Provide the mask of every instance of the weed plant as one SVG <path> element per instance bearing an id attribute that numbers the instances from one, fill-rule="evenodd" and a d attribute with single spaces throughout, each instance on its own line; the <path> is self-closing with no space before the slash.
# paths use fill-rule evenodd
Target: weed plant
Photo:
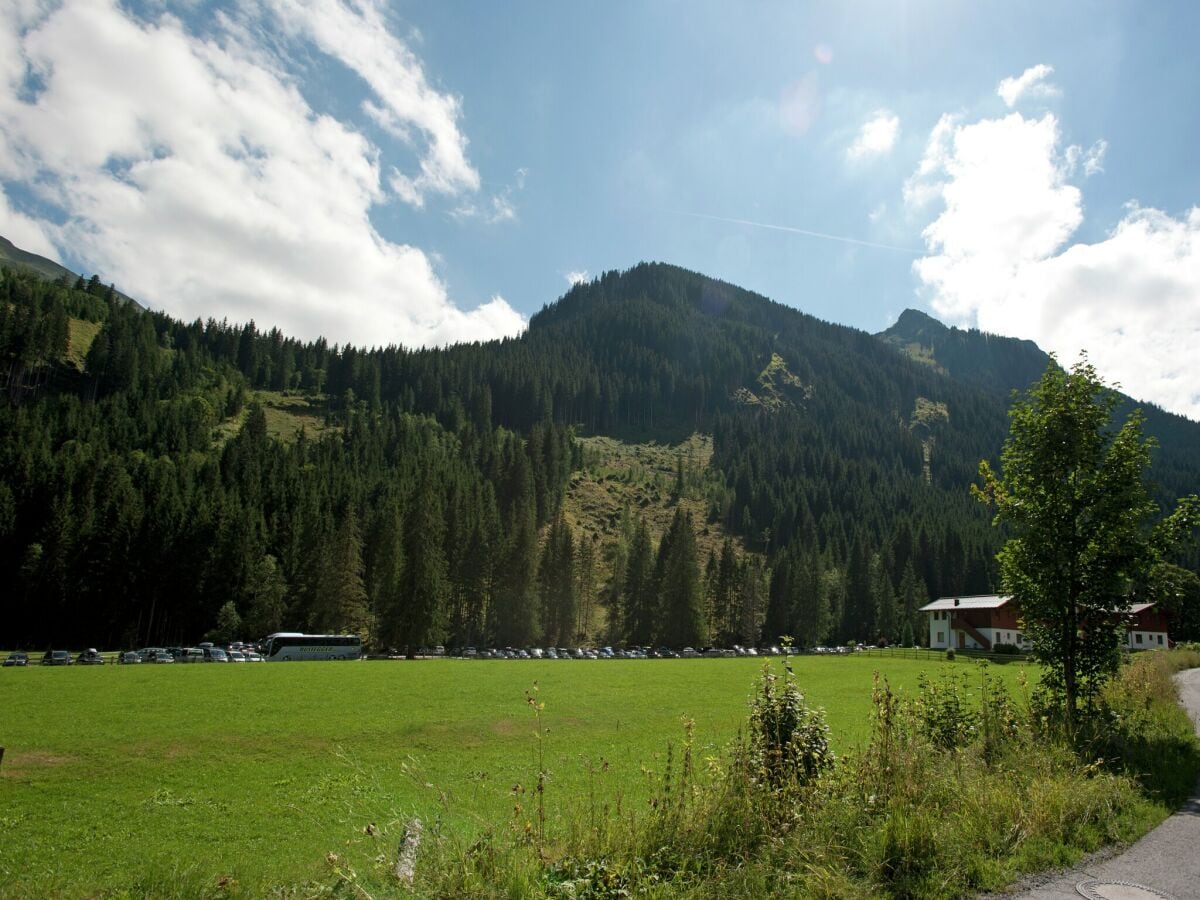
<path id="1" fill-rule="evenodd" d="M 780 673 L 766 665 L 750 702 L 745 730 L 724 753 L 696 762 L 688 721 L 678 745 L 671 744 L 660 772 L 647 772 L 655 787 L 646 806 L 633 811 L 589 792 L 588 805 L 561 834 L 542 833 L 544 818 L 485 834 L 469 844 L 449 835 L 429 848 L 413 889 L 425 896 L 497 895 L 567 898 L 692 896 L 873 897 L 956 897 L 1002 888 L 1023 872 L 1067 864 L 1105 844 L 1131 840 L 1164 817 L 1192 786 L 1200 769 L 1200 748 L 1188 718 L 1176 705 L 1171 673 L 1200 663 L 1200 652 L 1144 654 L 1127 665 L 1102 695 L 1085 728 L 1070 737 L 1046 710 L 1044 696 L 1023 686 L 1017 698 L 983 664 L 921 681 L 915 697 L 895 693 L 885 679 L 875 679 L 871 737 L 859 751 L 833 756 L 823 710 L 808 705 L 789 665 Z M 539 802 L 548 802 L 543 774 L 538 771 Z"/>

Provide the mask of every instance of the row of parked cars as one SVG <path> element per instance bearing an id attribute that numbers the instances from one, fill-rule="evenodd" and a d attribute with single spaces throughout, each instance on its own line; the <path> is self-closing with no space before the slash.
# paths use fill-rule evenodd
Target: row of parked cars
<path id="1" fill-rule="evenodd" d="M 152 647 L 120 652 L 113 659 L 118 664 L 166 664 L 200 662 L 263 662 L 264 658 L 254 646 L 236 642 L 227 648 L 218 647 L 210 642 L 204 642 L 194 647 Z M 106 657 L 94 648 L 90 648 L 73 657 L 67 650 L 47 650 L 41 659 L 41 665 L 59 666 L 80 665 L 105 665 Z M 3 663 L 3 667 L 24 666 L 31 664 L 28 653 L 18 651 L 9 654 Z"/>
<path id="2" fill-rule="evenodd" d="M 40 661 L 41 665 L 57 666 L 82 665 L 103 665 L 105 661 L 104 657 L 94 648 L 89 648 L 73 658 L 70 652 L 65 650 L 47 650 Z M 18 651 L 10 653 L 3 663 L 3 667 L 26 666 L 30 664 L 30 659 L 27 653 Z"/>
<path id="3" fill-rule="evenodd" d="M 467 646 L 462 652 L 462 657 L 477 659 L 639 659 L 662 658 L 725 658 L 793 654 L 799 652 L 796 647 L 772 646 L 760 648 L 735 646 L 731 648 L 701 648 L 685 647 L 680 650 L 664 647 L 635 647 L 615 649 L 610 646 L 598 648 L 577 647 L 573 648 L 515 648 L 511 647 L 479 649 Z"/>
<path id="4" fill-rule="evenodd" d="M 125 664 L 201 663 L 234 663 L 263 662 L 264 658 L 253 646 L 236 642 L 224 648 L 207 641 L 193 647 L 146 648 L 136 651 L 127 651 L 119 655 L 118 662 Z"/>

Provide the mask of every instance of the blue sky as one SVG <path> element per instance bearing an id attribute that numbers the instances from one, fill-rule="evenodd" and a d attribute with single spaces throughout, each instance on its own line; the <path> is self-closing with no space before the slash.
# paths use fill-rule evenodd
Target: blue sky
<path id="1" fill-rule="evenodd" d="M 186 318 L 211 315 L 362 344 L 427 344 L 511 334 L 574 278 L 660 259 L 720 277 L 832 321 L 878 331 L 911 305 L 954 323 L 1030 338 L 1070 359 L 1085 348 L 1104 376 L 1141 398 L 1200 419 L 1200 376 L 1189 358 L 1200 334 L 1200 168 L 1196 166 L 1199 6 L 1193 3 L 1095 4 L 901 2 L 729 3 L 342 3 L 337 0 L 257 0 L 233 4 L 29 2 L 8 4 L 0 17 L 0 234 L 87 272 L 96 271 L 150 304 Z"/>

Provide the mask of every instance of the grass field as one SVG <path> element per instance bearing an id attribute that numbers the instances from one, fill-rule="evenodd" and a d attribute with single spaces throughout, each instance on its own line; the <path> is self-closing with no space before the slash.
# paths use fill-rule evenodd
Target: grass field
<path id="1" fill-rule="evenodd" d="M 128 890 L 136 895 L 184 892 L 229 876 L 250 893 L 320 878 L 330 851 L 356 865 L 393 852 L 399 822 L 416 813 L 432 827 L 477 830 L 511 824 L 514 804 L 533 802 L 512 789 L 536 780 L 536 722 L 525 695 L 535 684 L 544 712 L 549 827 L 601 805 L 634 809 L 648 794 L 649 773 L 661 769 L 667 742 L 682 736 L 681 717 L 694 718 L 697 758 L 715 754 L 740 728 L 762 660 L 714 660 L 473 662 L 454 660 L 391 662 L 0 670 L 0 743 L 7 747 L 0 774 L 0 896 L 79 895 Z M 826 707 L 836 749 L 845 753 L 867 737 L 871 686 L 876 669 L 901 691 L 913 692 L 920 672 L 956 671 L 978 680 L 973 662 L 871 658 L 864 654 L 842 658 L 802 657 L 795 660 L 796 673 L 811 702 Z M 1020 665 L 990 667 L 1019 696 Z"/>

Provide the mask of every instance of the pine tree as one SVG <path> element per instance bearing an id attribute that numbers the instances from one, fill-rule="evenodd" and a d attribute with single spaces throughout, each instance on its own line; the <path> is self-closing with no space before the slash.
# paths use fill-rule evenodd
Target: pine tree
<path id="1" fill-rule="evenodd" d="M 398 620 L 397 644 L 404 647 L 407 658 L 413 658 L 420 646 L 435 643 L 442 638 L 446 620 L 446 599 L 448 584 L 443 542 L 445 529 L 442 503 L 431 476 L 427 474 L 422 480 L 416 496 L 409 506 L 405 527 L 405 563 L 401 580 L 403 604 Z"/>
<path id="2" fill-rule="evenodd" d="M 644 519 L 639 519 L 633 535 L 624 577 L 623 609 L 624 637 L 629 644 L 638 646 L 649 645 L 654 636 L 656 600 L 654 589 L 654 561 L 649 532 Z"/>
<path id="3" fill-rule="evenodd" d="M 372 624 L 369 603 L 364 581 L 363 548 L 356 515 L 352 506 L 347 505 L 341 517 L 322 571 L 318 579 L 319 588 L 314 607 L 310 614 L 311 627 L 319 633 L 353 633 L 369 639 Z"/>
<path id="4" fill-rule="evenodd" d="M 663 575 L 660 584 L 661 597 L 660 601 L 661 617 L 658 623 L 660 638 L 666 645 L 674 647 L 693 646 L 698 647 L 707 643 L 708 632 L 693 523 L 690 514 L 677 507 L 671 527 L 660 548 L 660 568 Z"/>
<path id="5" fill-rule="evenodd" d="M 263 637 L 282 629 L 287 611 L 286 600 L 287 586 L 276 558 L 269 554 L 263 556 L 253 570 L 245 588 L 248 604 L 243 623 L 252 637 Z"/>

